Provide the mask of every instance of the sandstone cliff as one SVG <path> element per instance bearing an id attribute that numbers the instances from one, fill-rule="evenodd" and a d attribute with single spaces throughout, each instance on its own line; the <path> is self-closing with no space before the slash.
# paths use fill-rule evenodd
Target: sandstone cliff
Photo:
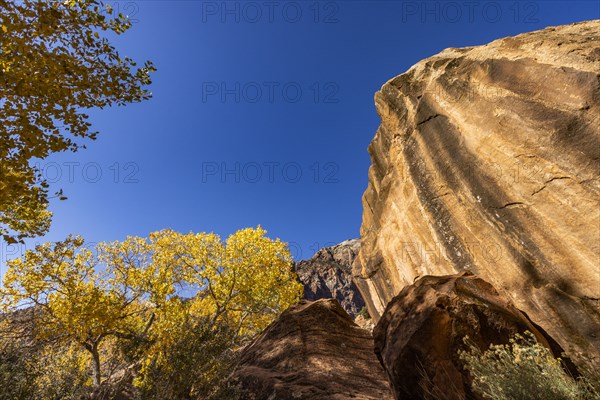
<path id="1" fill-rule="evenodd" d="M 257 338 L 255 342 L 243 351 L 238 369 L 233 378 L 240 383 L 244 392 L 243 399 L 270 400 L 344 400 L 348 399 L 367 400 L 389 400 L 393 399 L 385 374 L 373 351 L 373 340 L 369 332 L 356 326 L 335 299 L 325 299 L 314 302 L 304 300 L 287 310 Z"/>
<path id="2" fill-rule="evenodd" d="M 468 268 L 495 286 L 576 358 L 586 353 L 600 369 L 600 21 L 588 21 L 505 38 L 480 47 L 448 49 L 413 66 L 410 70 L 386 83 L 374 98 L 382 122 L 368 150 L 372 159 L 368 187 L 363 197 L 362 245 L 352 270 L 372 316 L 378 318 L 391 298 L 421 275 L 450 275 Z"/>
<path id="3" fill-rule="evenodd" d="M 326 298 L 332 298 L 337 299 L 341 306 L 354 319 L 365 305 L 364 300 L 352 279 L 352 264 L 355 259 L 360 247 L 360 239 L 351 239 L 331 247 L 320 249 L 312 258 L 296 263 L 295 269 L 301 282 L 304 286 L 304 299 L 313 301 Z"/>

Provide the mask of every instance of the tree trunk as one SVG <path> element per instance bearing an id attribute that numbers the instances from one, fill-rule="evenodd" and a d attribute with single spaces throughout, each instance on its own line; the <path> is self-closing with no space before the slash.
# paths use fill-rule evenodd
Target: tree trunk
<path id="1" fill-rule="evenodd" d="M 97 344 L 94 344 L 91 349 L 90 351 L 92 355 L 93 372 L 93 376 L 95 387 L 99 387 L 101 383 L 101 370 L 100 357 Z"/>

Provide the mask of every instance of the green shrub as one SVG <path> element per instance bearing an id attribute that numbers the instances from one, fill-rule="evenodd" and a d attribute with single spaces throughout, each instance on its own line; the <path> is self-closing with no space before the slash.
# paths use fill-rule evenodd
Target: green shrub
<path id="1" fill-rule="evenodd" d="M 0 337 L 0 400 L 56 400 L 77 400 L 90 394 L 92 389 L 87 383 L 90 379 L 89 375 L 80 369 L 80 354 L 71 347 L 64 347 L 60 348 L 47 344 L 38 343 L 13 336 Z"/>
<path id="2" fill-rule="evenodd" d="M 560 358 L 555 359 L 549 349 L 538 343 L 532 333 L 527 332 L 522 336 L 518 334 L 506 345 L 491 345 L 488 351 L 483 352 L 465 337 L 465 343 L 469 350 L 458 353 L 473 380 L 472 386 L 473 391 L 488 399 L 501 400 L 535 400 L 539 399 L 552 400 L 599 400 L 600 396 L 588 379 L 581 378 L 575 379 L 566 373 Z"/>
<path id="3" fill-rule="evenodd" d="M 370 319 L 371 318 L 367 308 L 366 306 L 363 306 L 361 310 L 359 311 L 358 315 L 359 315 L 366 319 Z"/>
<path id="4" fill-rule="evenodd" d="M 33 352 L 28 348 L 17 338 L 9 337 L 13 340 L 6 340 L 4 336 L 0 336 L 0 400 L 25 400 L 33 398 L 35 391 L 31 383 L 37 376 L 36 372 L 30 367 L 29 362 Z"/>
<path id="5" fill-rule="evenodd" d="M 187 321 L 184 334 L 178 335 L 178 339 L 163 350 L 165 358 L 162 363 L 155 362 L 150 364 L 139 378 L 138 390 L 139 400 L 188 400 L 192 399 L 213 400 L 239 400 L 238 388 L 227 380 L 233 371 L 236 361 L 236 354 L 232 349 L 235 338 L 235 332 L 227 326 L 222 324 L 213 325 L 205 319 Z"/>

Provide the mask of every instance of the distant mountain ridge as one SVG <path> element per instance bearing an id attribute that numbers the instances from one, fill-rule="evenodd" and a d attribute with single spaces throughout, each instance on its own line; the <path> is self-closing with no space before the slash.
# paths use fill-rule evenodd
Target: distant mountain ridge
<path id="1" fill-rule="evenodd" d="M 295 265 L 295 269 L 301 282 L 305 287 L 303 299 L 312 301 L 330 298 L 336 299 L 347 313 L 354 319 L 366 304 L 352 278 L 352 265 L 360 248 L 360 239 L 351 239 L 334 246 L 323 248 L 316 252 L 314 256 L 307 260 L 298 261 Z"/>

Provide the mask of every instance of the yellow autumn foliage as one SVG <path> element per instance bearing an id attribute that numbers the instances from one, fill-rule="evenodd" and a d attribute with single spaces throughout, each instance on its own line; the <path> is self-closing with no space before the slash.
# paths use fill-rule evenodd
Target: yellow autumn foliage
<path id="1" fill-rule="evenodd" d="M 224 241 L 214 233 L 180 233 L 167 229 L 149 234 L 149 238 L 127 237 L 124 241 L 97 244 L 95 251 L 85 248 L 83 237 L 70 236 L 62 242 L 40 245 L 20 258 L 9 262 L 0 303 L 6 311 L 25 306 L 36 306 L 41 309 L 38 319 L 39 336 L 46 339 L 52 338 L 78 344 L 81 350 L 87 351 L 96 386 L 108 377 L 102 367 L 103 347 L 111 340 L 129 341 L 143 344 L 142 369 L 163 362 L 165 351 L 179 341 L 191 319 L 203 318 L 213 326 L 225 324 L 232 333 L 232 346 L 257 334 L 284 310 L 299 300 L 303 290 L 291 268 L 292 259 L 286 243 L 266 237 L 266 231 L 260 227 L 240 230 Z"/>
<path id="2" fill-rule="evenodd" d="M 48 231 L 52 214 L 47 208 L 52 197 L 64 198 L 60 189 L 53 197 L 49 195 L 50 186 L 40 168 L 36 168 L 34 163 L 44 159 L 54 153 L 77 150 L 84 147 L 85 139 L 95 140 L 97 134 L 91 127 L 85 110 L 139 102 L 150 98 L 151 94 L 146 88 L 151 83 L 150 76 L 155 69 L 151 62 L 146 62 L 139 68 L 134 60 L 120 55 L 109 39 L 112 34 L 122 34 L 131 27 L 131 23 L 124 15 L 111 16 L 110 7 L 99 0 L 46 1 L 28 0 L 12 1 L 0 0 L 0 238 L 10 243 L 41 235 Z"/>

